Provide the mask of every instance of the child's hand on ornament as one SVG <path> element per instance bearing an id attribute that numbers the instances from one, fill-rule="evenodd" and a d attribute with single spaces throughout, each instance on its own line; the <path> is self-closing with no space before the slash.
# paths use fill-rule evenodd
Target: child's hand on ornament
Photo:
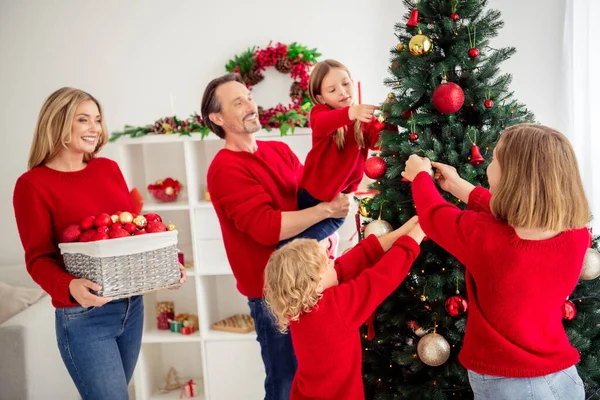
<path id="1" fill-rule="evenodd" d="M 372 120 L 375 110 L 380 108 L 377 106 L 365 104 L 358 104 L 350 107 L 348 113 L 349 119 L 354 120 L 359 120 L 363 122 L 368 123 Z"/>
<path id="2" fill-rule="evenodd" d="M 453 189 L 462 179 L 457 172 L 456 168 L 452 166 L 445 164 L 437 162 L 432 162 L 431 164 L 436 170 L 435 175 L 435 179 L 443 190 L 452 193 Z"/>
<path id="3" fill-rule="evenodd" d="M 421 172 L 427 172 L 432 174 L 431 161 L 427 158 L 423 158 L 417 155 L 413 154 L 409 158 L 406 162 L 405 170 L 401 174 L 402 176 L 412 182 L 416 176 Z"/>
<path id="4" fill-rule="evenodd" d="M 72 297 L 84 308 L 92 307 L 100 307 L 112 300 L 111 298 L 97 296 L 91 293 L 89 289 L 96 291 L 101 290 L 101 286 L 87 279 L 73 279 L 69 284 L 69 291 Z"/>
<path id="5" fill-rule="evenodd" d="M 185 268 L 183 264 L 179 263 L 179 267 L 181 275 L 181 278 L 179 282 L 179 286 L 172 288 L 169 289 L 173 290 L 178 290 L 187 280 L 187 274 Z"/>

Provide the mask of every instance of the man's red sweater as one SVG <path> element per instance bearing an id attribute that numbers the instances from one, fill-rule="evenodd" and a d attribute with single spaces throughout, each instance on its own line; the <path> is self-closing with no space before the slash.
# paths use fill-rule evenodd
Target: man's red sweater
<path id="1" fill-rule="evenodd" d="M 590 244 L 590 235 L 586 228 L 566 231 L 548 240 L 524 240 L 517 235 L 513 227 L 496 219 L 490 212 L 490 192 L 480 187 L 473 190 L 469 197 L 468 206 L 471 210 L 463 211 L 443 199 L 429 174 L 423 171 L 413 180 L 412 189 L 420 224 L 427 236 L 456 257 L 466 268 L 466 280 L 469 305 L 467 325 L 463 345 L 459 358 L 464 367 L 478 373 L 506 377 L 535 377 L 554 373 L 572 366 L 579 361 L 578 351 L 570 344 L 562 323 L 561 307 L 578 282 L 585 252 Z"/>
<path id="2" fill-rule="evenodd" d="M 240 293 L 251 298 L 263 298 L 264 270 L 269 258 L 279 242 L 282 212 L 298 210 L 297 197 L 298 183 L 302 173 L 302 164 L 286 144 L 274 141 L 257 141 L 258 150 L 254 153 L 221 149 L 214 158 L 209 168 L 207 178 L 208 189 L 220 223 L 226 253 Z"/>
<path id="3" fill-rule="evenodd" d="M 385 256 L 379 241 L 374 235 L 370 235 L 346 254 L 337 259 L 335 267 L 337 271 L 339 285 L 325 290 L 323 296 L 313 310 L 300 316 L 299 321 L 292 321 L 290 325 L 291 337 L 298 363 L 298 367 L 294 379 L 290 399 L 295 400 L 319 399 L 324 400 L 361 400 L 365 398 L 362 377 L 362 349 L 359 328 L 383 301 L 397 288 L 409 271 L 411 265 L 420 252 L 418 244 L 408 236 L 400 237 Z"/>
<path id="4" fill-rule="evenodd" d="M 35 168 L 25 173 L 18 179 L 14 190 L 13 203 L 18 230 L 25 252 L 26 267 L 35 282 L 39 284 L 52 298 L 53 305 L 58 308 L 78 305 L 70 300 L 69 284 L 75 277 L 66 273 L 58 245 L 61 241 L 62 233 L 67 226 L 80 223 L 83 218 L 102 213 L 113 213 L 119 211 L 133 211 L 134 207 L 131 195 L 119 167 L 114 161 L 104 158 L 93 158 L 84 169 L 74 172 L 63 172 L 52 169 L 44 165 Z"/>
<path id="5" fill-rule="evenodd" d="M 368 156 L 369 148 L 373 148 L 379 139 L 379 132 L 372 128 L 372 124 L 363 124 L 363 132 L 365 147 L 360 150 L 354 136 L 354 121 L 349 119 L 348 113 L 349 107 L 338 109 L 331 109 L 328 105 L 318 104 L 311 109 L 310 116 L 310 126 L 312 130 L 312 148 L 306 158 L 304 176 L 300 186 L 306 190 L 316 199 L 326 202 L 330 202 L 340 193 L 351 193 L 356 191 L 363 177 L 365 160 Z M 337 128 L 346 127 L 345 145 L 342 151 L 338 150 L 335 141 Z"/>

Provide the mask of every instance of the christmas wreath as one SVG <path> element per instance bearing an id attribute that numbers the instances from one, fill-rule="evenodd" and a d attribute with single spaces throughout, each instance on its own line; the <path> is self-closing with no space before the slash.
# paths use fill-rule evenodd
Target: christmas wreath
<path id="1" fill-rule="evenodd" d="M 225 67 L 227 71 L 237 73 L 241 75 L 246 85 L 250 89 L 264 79 L 263 71 L 272 66 L 280 72 L 285 74 L 289 73 L 293 81 L 290 90 L 291 103 L 286 106 L 280 103 L 274 107 L 265 110 L 263 107 L 258 106 L 259 118 L 262 126 L 267 130 L 278 127 L 284 136 L 290 129 L 293 133 L 295 127 L 301 127 L 306 126 L 309 112 L 312 104 L 308 96 L 308 85 L 310 69 L 316 62 L 316 58 L 322 55 L 314 49 L 310 49 L 295 42 L 289 45 L 278 43 L 272 46 L 271 42 L 265 49 L 253 47 L 236 56 L 227 63 Z"/>

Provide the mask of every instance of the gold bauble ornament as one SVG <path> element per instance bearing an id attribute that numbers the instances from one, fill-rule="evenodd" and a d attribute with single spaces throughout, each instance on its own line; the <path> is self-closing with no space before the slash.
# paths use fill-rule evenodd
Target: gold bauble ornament
<path id="1" fill-rule="evenodd" d="M 169 186 L 165 188 L 165 194 L 169 195 L 169 196 L 173 194 L 174 192 L 174 188 L 170 186 Z"/>
<path id="2" fill-rule="evenodd" d="M 369 223 L 366 227 L 364 233 L 365 238 L 372 234 L 373 234 L 377 237 L 379 237 L 391 232 L 392 232 L 393 228 L 386 220 L 377 219 Z"/>
<path id="3" fill-rule="evenodd" d="M 399 51 L 403 51 L 405 49 L 405 45 L 402 43 L 398 43 L 396 46 L 396 50 Z"/>
<path id="4" fill-rule="evenodd" d="M 363 199 L 359 202 L 358 209 L 360 215 L 368 219 L 370 215 L 369 206 L 372 200 L 373 199 L 368 197 Z"/>
<path id="5" fill-rule="evenodd" d="M 122 212 L 119 216 L 119 222 L 123 224 L 125 224 L 131 222 L 132 222 L 133 218 L 132 214 L 129 212 Z"/>
<path id="6" fill-rule="evenodd" d="M 147 225 L 147 221 L 145 217 L 143 215 L 139 215 L 135 217 L 132 222 L 139 228 L 143 228 Z"/>
<path id="7" fill-rule="evenodd" d="M 167 229 L 168 231 L 172 231 L 176 230 L 176 226 L 174 224 L 170 223 L 167 225 Z"/>
<path id="8" fill-rule="evenodd" d="M 417 56 L 421 56 L 429 54 L 433 49 L 433 44 L 432 40 L 428 36 L 421 34 L 417 34 L 410 40 L 409 44 L 409 48 L 412 55 Z"/>
<path id="9" fill-rule="evenodd" d="M 111 217 L 112 223 L 116 223 L 119 222 L 119 215 L 115 214 L 111 215 Z"/>
<path id="10" fill-rule="evenodd" d="M 421 338 L 418 343 L 417 350 L 418 355 L 422 362 L 430 366 L 435 367 L 442 365 L 449 359 L 450 353 L 450 345 L 442 335 L 438 334 L 434 331 L 434 332 L 426 335 Z"/>
<path id="11" fill-rule="evenodd" d="M 600 254 L 594 249 L 590 248 L 586 250 L 583 265 L 580 276 L 580 279 L 585 280 L 592 280 L 600 276 Z"/>

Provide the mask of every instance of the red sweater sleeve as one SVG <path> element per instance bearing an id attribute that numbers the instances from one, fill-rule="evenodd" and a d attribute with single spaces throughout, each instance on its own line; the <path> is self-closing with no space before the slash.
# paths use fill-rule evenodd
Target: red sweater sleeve
<path id="1" fill-rule="evenodd" d="M 281 211 L 274 208 L 273 200 L 260 182 L 242 171 L 234 168 L 228 169 L 218 168 L 211 180 L 213 185 L 210 189 L 211 199 L 215 207 L 221 209 L 234 224 L 238 230 L 248 234 L 257 242 L 265 246 L 278 245 L 282 219 Z"/>
<path id="2" fill-rule="evenodd" d="M 67 273 L 58 262 L 60 255 L 55 245 L 54 233 L 51 214 L 35 189 L 29 182 L 20 177 L 16 184 L 13 197 L 13 203 L 18 230 L 25 252 L 26 267 L 33 280 L 54 299 L 64 304 L 72 303 L 69 296 L 69 284 L 75 277 Z"/>
<path id="3" fill-rule="evenodd" d="M 335 266 L 338 278 L 340 284 L 354 279 L 365 269 L 370 267 L 379 261 L 385 253 L 377 237 L 373 235 L 369 235 L 366 239 L 362 241 L 347 253 L 336 259 Z"/>
<path id="4" fill-rule="evenodd" d="M 474 237 L 474 230 L 482 214 L 468 210 L 464 211 L 444 200 L 437 189 L 430 175 L 426 172 L 422 172 L 417 175 L 412 184 L 412 193 L 419 218 L 419 223 L 427 236 L 466 265 L 471 265 L 468 260 L 473 251 L 472 245 Z"/>
<path id="5" fill-rule="evenodd" d="M 322 137 L 330 134 L 340 128 L 348 125 L 351 121 L 348 115 L 349 106 L 339 109 L 332 109 L 328 106 L 319 104 L 314 106 L 311 110 L 310 117 L 310 126 L 314 137 Z"/>
<path id="6" fill-rule="evenodd" d="M 396 289 L 403 280 L 420 251 L 418 244 L 408 236 L 402 236 L 397 240 L 389 251 L 374 266 L 363 271 L 357 278 L 332 288 L 334 301 L 347 328 L 351 330 L 358 329 L 380 304 L 384 300 Z"/>
<path id="7" fill-rule="evenodd" d="M 490 203 L 492 196 L 490 192 L 486 189 L 478 186 L 469 194 L 468 205 L 467 205 L 469 209 L 478 212 L 483 212 L 491 214 Z"/>

